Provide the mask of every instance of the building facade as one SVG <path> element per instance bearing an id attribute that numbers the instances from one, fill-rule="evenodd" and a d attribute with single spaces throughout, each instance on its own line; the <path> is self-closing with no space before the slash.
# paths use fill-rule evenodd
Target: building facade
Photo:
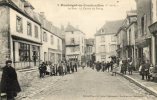
<path id="1" fill-rule="evenodd" d="M 127 16 L 123 21 L 123 22 L 121 26 L 118 30 L 116 35 L 117 37 L 117 51 L 118 57 L 122 59 L 122 60 L 126 60 L 129 59 L 133 61 L 134 63 L 135 64 L 136 64 L 137 52 L 136 42 L 136 38 L 134 37 L 137 37 L 137 17 L 136 10 L 132 10 L 127 12 Z"/>
<path id="2" fill-rule="evenodd" d="M 137 49 L 137 61 L 140 63 L 142 61 L 150 60 L 148 61 L 152 62 L 151 60 L 152 56 L 151 47 L 152 49 L 151 42 L 151 34 L 148 28 L 148 26 L 152 23 L 151 18 L 151 0 L 136 0 L 137 10 L 137 28 L 138 26 L 137 33 L 136 43 Z"/>
<path id="3" fill-rule="evenodd" d="M 91 39 L 86 39 L 86 44 L 85 55 L 86 61 L 94 61 L 93 57 L 95 53 L 95 43 L 94 39 L 90 38 Z"/>
<path id="4" fill-rule="evenodd" d="M 99 29 L 95 35 L 95 46 L 96 44 L 95 49 L 96 47 L 95 51 L 96 49 L 95 53 L 96 51 L 96 61 L 103 61 L 105 62 L 110 61 L 112 56 L 116 56 L 117 44 L 117 40 L 115 35 L 120 26 L 122 22 L 123 21 L 120 20 L 116 21 L 106 22 L 106 23 L 103 27 Z"/>
<path id="5" fill-rule="evenodd" d="M 34 10 L 33 6 L 28 2 L 23 0 L 1 0 L 0 3 L 1 4 L 0 9 L 1 14 L 0 19 L 1 24 L 0 29 L 1 32 L 0 39 L 1 48 L 0 53 L 1 58 L 0 63 L 2 67 L 4 65 L 6 60 L 8 59 L 12 59 L 14 64 L 13 64 L 16 69 L 29 68 L 35 66 L 39 66 L 40 62 L 43 61 L 44 61 L 42 57 L 43 55 L 42 47 L 44 43 L 41 42 L 43 42 L 42 39 L 43 34 L 42 33 L 42 26 L 41 19 L 39 14 L 34 12 L 33 10 Z"/>
<path id="6" fill-rule="evenodd" d="M 157 33 L 157 0 L 151 0 L 151 15 L 152 23 L 149 27 L 150 32 L 151 32 L 152 36 L 151 39 L 152 37 L 151 42 L 152 50 L 151 48 L 152 51 L 152 64 L 155 65 L 157 64 L 157 48 L 156 50 L 157 46 L 157 35 L 156 37 Z"/>
<path id="7" fill-rule="evenodd" d="M 117 57 L 122 58 L 120 59 L 126 60 L 127 58 L 127 33 L 126 26 L 124 25 L 122 25 L 118 30 L 115 36 L 117 37 L 117 48 L 116 53 L 117 51 Z"/>
<path id="8" fill-rule="evenodd" d="M 79 29 L 72 27 L 74 26 L 68 25 L 65 30 L 65 36 L 66 52 L 66 60 L 76 60 L 81 61 L 79 62 L 85 61 L 85 34 L 81 31 Z"/>
<path id="9" fill-rule="evenodd" d="M 132 10 L 128 12 L 127 13 L 127 19 L 126 17 L 127 25 L 126 29 L 127 33 L 127 58 L 131 58 L 129 59 L 132 60 L 134 65 L 136 66 L 137 64 L 137 60 L 136 62 L 137 56 L 137 48 L 136 44 L 137 30 L 137 15 L 136 10 Z"/>
<path id="10" fill-rule="evenodd" d="M 41 28 L 42 38 L 42 48 L 41 52 L 42 58 L 41 56 L 42 61 L 47 62 L 51 62 L 55 64 L 56 64 L 62 60 L 62 38 L 61 31 L 50 22 L 46 19 L 45 18 L 43 12 L 41 15 L 42 22 L 41 20 L 42 24 Z"/>

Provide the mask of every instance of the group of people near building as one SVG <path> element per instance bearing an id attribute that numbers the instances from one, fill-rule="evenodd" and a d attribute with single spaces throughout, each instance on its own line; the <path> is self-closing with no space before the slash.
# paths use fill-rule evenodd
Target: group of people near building
<path id="1" fill-rule="evenodd" d="M 120 60 L 118 63 L 118 64 L 120 67 L 120 72 L 123 74 L 127 74 L 127 70 L 130 76 L 131 75 L 132 75 L 133 70 L 135 70 L 133 63 L 133 62 L 129 57 L 128 60 Z"/>
<path id="2" fill-rule="evenodd" d="M 40 78 L 42 78 L 46 75 L 55 76 L 59 75 L 60 76 L 64 76 L 64 75 L 72 73 L 77 72 L 77 69 L 79 65 L 78 61 L 72 60 L 68 60 L 70 61 L 61 61 L 57 64 L 54 64 L 50 62 L 46 63 L 48 62 L 42 62 L 42 64 L 40 64 L 39 69 Z"/>
<path id="3" fill-rule="evenodd" d="M 139 68 L 139 72 L 142 77 L 142 80 L 147 79 L 145 80 L 149 80 L 148 81 L 152 79 L 154 82 L 157 77 L 157 65 L 155 66 L 152 65 L 149 60 L 145 60 L 147 61 L 142 61 Z"/>
<path id="4" fill-rule="evenodd" d="M 112 75 L 115 74 L 115 76 L 118 70 L 118 67 L 116 62 L 113 60 L 110 61 L 104 62 L 105 61 L 100 62 L 100 61 L 95 62 L 89 61 L 87 63 L 87 67 L 89 67 L 93 69 L 94 70 L 95 68 L 97 72 L 101 72 L 100 71 L 104 72 L 105 71 L 112 72 Z"/>

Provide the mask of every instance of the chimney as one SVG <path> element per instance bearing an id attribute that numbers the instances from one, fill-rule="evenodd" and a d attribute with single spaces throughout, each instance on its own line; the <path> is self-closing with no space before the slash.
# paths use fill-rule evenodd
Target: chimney
<path id="1" fill-rule="evenodd" d="M 29 3 L 31 2 L 26 1 L 22 1 L 24 2 L 24 7 L 26 8 L 30 8 L 28 9 L 34 10 L 34 7 Z"/>
<path id="2" fill-rule="evenodd" d="M 40 12 L 41 17 L 45 19 L 45 13 L 44 12 Z"/>

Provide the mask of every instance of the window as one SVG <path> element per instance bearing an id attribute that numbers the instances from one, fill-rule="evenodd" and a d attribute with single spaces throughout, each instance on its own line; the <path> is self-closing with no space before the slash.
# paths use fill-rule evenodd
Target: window
<path id="1" fill-rule="evenodd" d="M 53 46 L 54 40 L 53 35 L 51 35 L 51 43 Z"/>
<path id="2" fill-rule="evenodd" d="M 27 22 L 27 34 L 31 36 L 32 34 L 32 28 L 31 23 Z"/>
<path id="3" fill-rule="evenodd" d="M 111 52 L 116 50 L 116 46 L 117 45 L 113 44 L 111 45 L 110 46 L 110 50 Z"/>
<path id="4" fill-rule="evenodd" d="M 112 36 L 111 39 L 112 42 L 116 42 L 116 37 L 114 36 Z"/>
<path id="5" fill-rule="evenodd" d="M 47 33 L 45 32 L 43 32 L 43 41 L 45 42 L 49 41 L 47 39 Z"/>
<path id="6" fill-rule="evenodd" d="M 131 29 L 129 29 L 129 36 L 128 34 L 129 38 L 128 36 L 129 44 L 130 46 L 131 42 Z"/>
<path id="7" fill-rule="evenodd" d="M 22 19 L 21 17 L 17 16 L 16 19 L 16 30 L 17 32 L 21 32 L 21 34 L 23 30 Z"/>
<path id="8" fill-rule="evenodd" d="M 50 61 L 53 63 L 55 63 L 55 54 L 54 53 L 50 53 Z"/>
<path id="9" fill-rule="evenodd" d="M 60 42 L 58 38 L 58 42 L 57 45 L 59 51 L 60 49 Z"/>
<path id="10" fill-rule="evenodd" d="M 38 38 L 38 27 L 37 26 L 33 27 L 35 28 L 35 38 Z"/>
<path id="11" fill-rule="evenodd" d="M 105 36 L 101 36 L 101 42 L 105 42 Z"/>
<path id="12" fill-rule="evenodd" d="M 18 60 L 23 61 L 29 61 L 30 59 L 30 45 L 28 44 L 23 43 L 19 43 L 19 57 L 20 59 Z"/>
<path id="13" fill-rule="evenodd" d="M 82 53 L 84 53 L 84 47 L 82 45 Z"/>
<path id="14" fill-rule="evenodd" d="M 32 54 L 32 60 L 35 61 L 39 61 L 39 53 L 40 49 L 39 51 L 39 46 L 34 46 L 33 44 L 32 48 L 32 52 L 33 56 Z"/>
<path id="15" fill-rule="evenodd" d="M 143 36 L 144 33 L 144 15 L 141 19 L 141 30 Z"/>
<path id="16" fill-rule="evenodd" d="M 82 38 L 82 45 L 84 42 L 84 38 Z"/>
<path id="17" fill-rule="evenodd" d="M 75 47 L 72 47 L 71 50 L 71 52 L 75 52 Z"/>
<path id="18" fill-rule="evenodd" d="M 80 47 L 78 45 L 75 49 L 75 51 L 79 51 L 80 49 Z"/>
<path id="19" fill-rule="evenodd" d="M 104 33 L 104 29 L 101 29 L 101 33 Z"/>
<path id="20" fill-rule="evenodd" d="M 142 35 L 146 34 L 146 25 L 147 27 L 146 22 L 146 13 L 141 19 L 141 33 Z"/>
<path id="21" fill-rule="evenodd" d="M 101 48 L 101 52 L 106 52 L 106 48 L 105 45 L 102 45 Z"/>
<path id="22" fill-rule="evenodd" d="M 71 43 L 74 44 L 75 42 L 74 38 L 71 38 Z"/>

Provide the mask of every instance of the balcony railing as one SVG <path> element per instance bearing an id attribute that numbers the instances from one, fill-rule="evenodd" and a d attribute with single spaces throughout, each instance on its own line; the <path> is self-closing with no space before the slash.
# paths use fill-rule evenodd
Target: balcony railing
<path id="1" fill-rule="evenodd" d="M 65 45 L 67 46 L 65 47 L 72 47 L 79 46 L 81 44 L 75 43 L 70 43 Z"/>

